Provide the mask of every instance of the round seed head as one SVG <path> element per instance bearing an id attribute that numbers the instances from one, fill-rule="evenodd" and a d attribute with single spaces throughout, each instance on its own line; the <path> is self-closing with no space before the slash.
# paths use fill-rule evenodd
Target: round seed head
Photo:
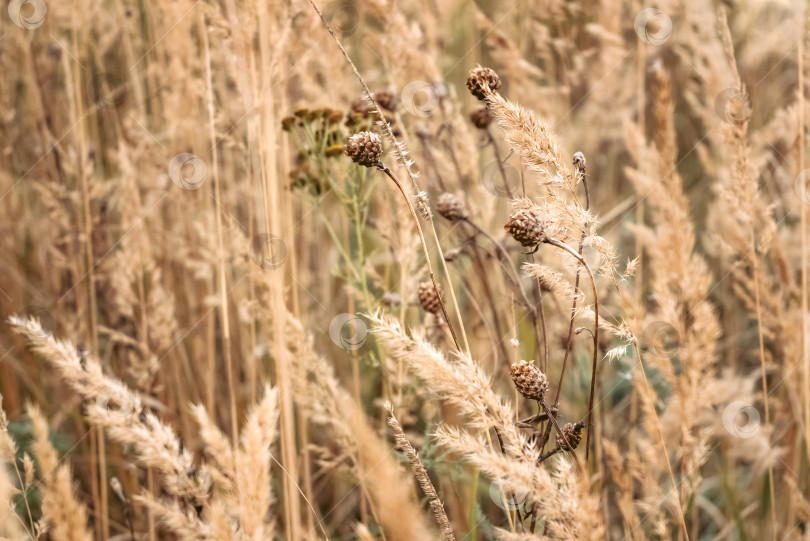
<path id="1" fill-rule="evenodd" d="M 466 209 L 464 203 L 459 197 L 454 194 L 446 192 L 440 195 L 437 201 L 436 208 L 437 212 L 443 217 L 453 222 L 463 219 L 467 216 Z"/>
<path id="2" fill-rule="evenodd" d="M 391 112 L 396 112 L 397 104 L 397 100 L 396 96 L 392 93 L 383 91 L 384 92 L 378 92 L 374 94 L 374 98 L 377 103 L 384 109 Z"/>
<path id="3" fill-rule="evenodd" d="M 453 248 L 444 252 L 444 260 L 447 262 L 453 262 L 458 259 L 462 252 L 462 248 Z"/>
<path id="4" fill-rule="evenodd" d="M 419 284 L 417 293 L 420 305 L 427 312 L 435 314 L 441 310 L 441 304 L 440 295 L 442 295 L 441 288 L 437 285 L 435 289 L 432 281 L 427 281 Z M 438 295 L 436 290 L 438 287 Z"/>
<path id="5" fill-rule="evenodd" d="M 544 224 L 539 214 L 535 209 L 529 208 L 524 209 L 522 208 L 514 211 L 505 225 L 504 229 L 523 246 L 528 247 L 535 246 L 546 239 Z"/>
<path id="6" fill-rule="evenodd" d="M 491 123 L 493 119 L 491 112 L 486 106 L 475 111 L 470 114 L 470 119 L 473 125 L 477 128 L 483 130 L 487 129 Z"/>
<path id="7" fill-rule="evenodd" d="M 350 157 L 353 161 L 359 165 L 367 167 L 375 167 L 381 165 L 382 147 L 379 135 L 371 132 L 359 132 L 349 138 L 344 148 L 345 154 Z"/>
<path id="8" fill-rule="evenodd" d="M 581 152 L 576 152 L 573 156 L 573 165 L 580 171 L 584 172 L 586 169 L 586 160 L 584 154 Z"/>
<path id="9" fill-rule="evenodd" d="M 567 423 L 560 429 L 560 433 L 557 434 L 556 445 L 559 449 L 566 451 L 572 451 L 577 448 L 582 439 L 581 432 L 585 425 L 582 423 L 571 424 L 573 423 Z"/>
<path id="10" fill-rule="evenodd" d="M 524 361 L 518 363 L 512 364 L 510 372 L 512 379 L 519 393 L 528 399 L 542 401 L 549 386 L 547 376 L 531 362 Z"/>
<path id="11" fill-rule="evenodd" d="M 350 113 L 354 113 L 365 114 L 370 112 L 374 108 L 369 101 L 363 98 L 358 98 L 351 102 L 350 109 Z"/>
<path id="12" fill-rule="evenodd" d="M 484 101 L 489 93 L 497 91 L 501 87 L 501 82 L 496 72 L 490 68 L 478 66 L 471 71 L 467 79 L 466 84 L 471 93 L 480 100 Z"/>

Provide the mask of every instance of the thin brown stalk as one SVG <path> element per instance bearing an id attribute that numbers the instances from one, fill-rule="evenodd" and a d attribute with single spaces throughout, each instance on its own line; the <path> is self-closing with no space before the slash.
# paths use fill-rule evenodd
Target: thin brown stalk
<path id="1" fill-rule="evenodd" d="M 572 302 L 571 314 L 565 351 L 561 369 L 560 376 L 556 391 L 554 402 L 555 407 L 559 404 L 560 393 L 562 388 L 568 360 L 572 349 L 572 342 L 577 303 L 577 298 L 575 295 Z M 580 170 L 579 174 L 584 188 L 586 202 L 585 207 L 586 212 L 590 210 L 590 197 L 585 172 Z M 585 237 L 587 233 L 583 227 L 577 253 L 582 258 Z M 574 287 L 575 291 L 579 289 L 581 266 L 579 260 L 577 263 Z"/>
<path id="2" fill-rule="evenodd" d="M 209 119 L 209 132 L 214 191 L 214 207 L 216 219 L 217 243 L 218 248 L 217 275 L 217 282 L 219 297 L 219 307 L 222 338 L 222 347 L 224 355 L 229 398 L 231 435 L 233 442 L 238 440 L 238 422 L 231 347 L 230 325 L 226 287 L 226 280 L 221 203 L 221 179 L 218 172 L 218 158 L 215 123 L 215 112 L 213 92 L 213 86 L 211 80 L 211 62 L 207 28 L 203 25 L 202 33 L 205 63 L 207 104 Z"/>
<path id="3" fill-rule="evenodd" d="M 454 327 L 447 314 L 445 303 L 439 291 L 430 257 L 428 248 L 424 236 L 419 217 L 411 200 L 408 196 L 399 180 L 389 167 L 381 164 L 379 168 L 383 172 L 393 181 L 405 200 L 407 204 L 417 229 L 425 256 L 428 267 L 430 277 L 437 295 L 442 311 L 443 316 L 451 333 L 456 349 L 461 352 L 461 349 Z"/>
<path id="4" fill-rule="evenodd" d="M 589 398 L 586 443 L 586 463 L 588 462 L 590 449 L 590 436 L 593 429 L 593 409 L 598 360 L 599 315 L 599 304 L 597 291 L 593 273 L 586 261 L 576 252 L 565 244 L 554 239 L 548 238 L 545 242 L 562 249 L 575 258 L 587 271 L 591 282 L 594 299 L 594 331 L 592 335 L 593 343 L 592 369 Z"/>

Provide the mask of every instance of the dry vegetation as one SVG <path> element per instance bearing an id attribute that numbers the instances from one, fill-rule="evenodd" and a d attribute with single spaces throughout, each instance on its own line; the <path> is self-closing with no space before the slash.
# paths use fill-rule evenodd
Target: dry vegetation
<path id="1" fill-rule="evenodd" d="M 798 540 L 810 537 L 810 380 L 807 221 L 810 192 L 806 137 L 806 4 L 798 1 L 599 2 L 430 0 L 110 1 L 7 0 L 0 16 L 0 204 L 3 232 L 0 238 L 0 539 L 85 540 L 565 539 Z"/>

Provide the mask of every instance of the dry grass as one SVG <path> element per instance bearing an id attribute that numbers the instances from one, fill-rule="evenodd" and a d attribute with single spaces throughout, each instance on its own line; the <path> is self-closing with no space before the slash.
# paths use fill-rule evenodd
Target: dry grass
<path id="1" fill-rule="evenodd" d="M 806 6 L 800 2 L 557 2 L 387 1 L 171 2 L 14 0 L 0 13 L 0 205 L 5 233 L 0 239 L 0 337 L 0 539 L 82 540 L 549 539 L 800 540 L 810 532 L 810 332 L 808 308 L 808 186 L 806 120 Z"/>

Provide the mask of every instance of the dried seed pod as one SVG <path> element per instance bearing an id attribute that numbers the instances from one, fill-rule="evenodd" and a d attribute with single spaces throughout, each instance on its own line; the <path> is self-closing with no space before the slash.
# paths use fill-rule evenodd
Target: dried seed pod
<path id="1" fill-rule="evenodd" d="M 363 98 L 359 98 L 351 102 L 350 108 L 350 113 L 354 113 L 365 114 L 370 112 L 374 108 L 369 101 Z"/>
<path id="2" fill-rule="evenodd" d="M 489 93 L 497 91 L 501 87 L 501 82 L 496 72 L 490 68 L 478 66 L 471 71 L 467 79 L 466 84 L 471 93 L 479 100 L 484 101 Z"/>
<path id="3" fill-rule="evenodd" d="M 379 135 L 371 132 L 359 132 L 349 138 L 344 148 L 344 152 L 348 156 L 356 163 L 362 166 L 369 167 L 376 167 L 381 165 L 382 147 L 381 141 Z"/>
<path id="4" fill-rule="evenodd" d="M 444 252 L 444 258 L 446 262 L 453 262 L 459 258 L 463 250 L 460 248 L 453 248 Z"/>
<path id="5" fill-rule="evenodd" d="M 288 116 L 283 118 L 281 122 L 283 131 L 288 131 L 288 132 L 292 130 L 296 121 L 296 117 L 292 116 Z"/>
<path id="6" fill-rule="evenodd" d="M 483 130 L 487 129 L 491 123 L 493 119 L 492 113 L 488 107 L 484 107 L 474 111 L 470 115 L 470 119 L 473 125 L 477 128 Z"/>
<path id="7" fill-rule="evenodd" d="M 435 314 L 441 310 L 441 301 L 440 297 L 442 294 L 441 288 L 437 284 L 435 288 L 432 281 L 427 281 L 419 284 L 417 292 L 420 305 L 427 312 Z"/>
<path id="8" fill-rule="evenodd" d="M 331 124 L 335 125 L 339 124 L 342 118 L 344 113 L 342 111 L 338 110 L 333 110 L 330 114 L 327 120 L 328 123 Z"/>
<path id="9" fill-rule="evenodd" d="M 510 372 L 512 380 L 520 394 L 528 399 L 541 401 L 542 402 L 549 386 L 547 376 L 538 368 L 533 363 L 524 360 L 519 363 L 512 364 Z"/>
<path id="10" fill-rule="evenodd" d="M 384 109 L 391 112 L 396 112 L 397 103 L 397 99 L 395 94 L 388 92 L 382 91 L 384 92 L 378 92 L 374 94 L 374 98 L 377 103 Z"/>
<path id="11" fill-rule="evenodd" d="M 437 201 L 436 208 L 437 212 L 443 217 L 453 222 L 454 222 L 464 219 L 467 215 L 464 203 L 459 197 L 454 194 L 446 192 L 440 195 Z"/>
<path id="12" fill-rule="evenodd" d="M 558 433 L 556 439 L 556 448 L 566 451 L 572 451 L 577 448 L 582 439 L 581 432 L 585 425 L 582 423 L 571 424 L 573 423 L 566 423 L 560 430 L 561 433 Z"/>
<path id="13" fill-rule="evenodd" d="M 573 156 L 573 161 L 572 159 L 573 164 L 580 172 L 584 173 L 586 170 L 586 160 L 584 154 L 581 152 L 576 152 Z"/>
<path id="14" fill-rule="evenodd" d="M 528 247 L 535 246 L 546 239 L 544 224 L 540 215 L 534 208 L 522 208 L 513 212 L 504 227 L 505 230 L 522 245 Z"/>

